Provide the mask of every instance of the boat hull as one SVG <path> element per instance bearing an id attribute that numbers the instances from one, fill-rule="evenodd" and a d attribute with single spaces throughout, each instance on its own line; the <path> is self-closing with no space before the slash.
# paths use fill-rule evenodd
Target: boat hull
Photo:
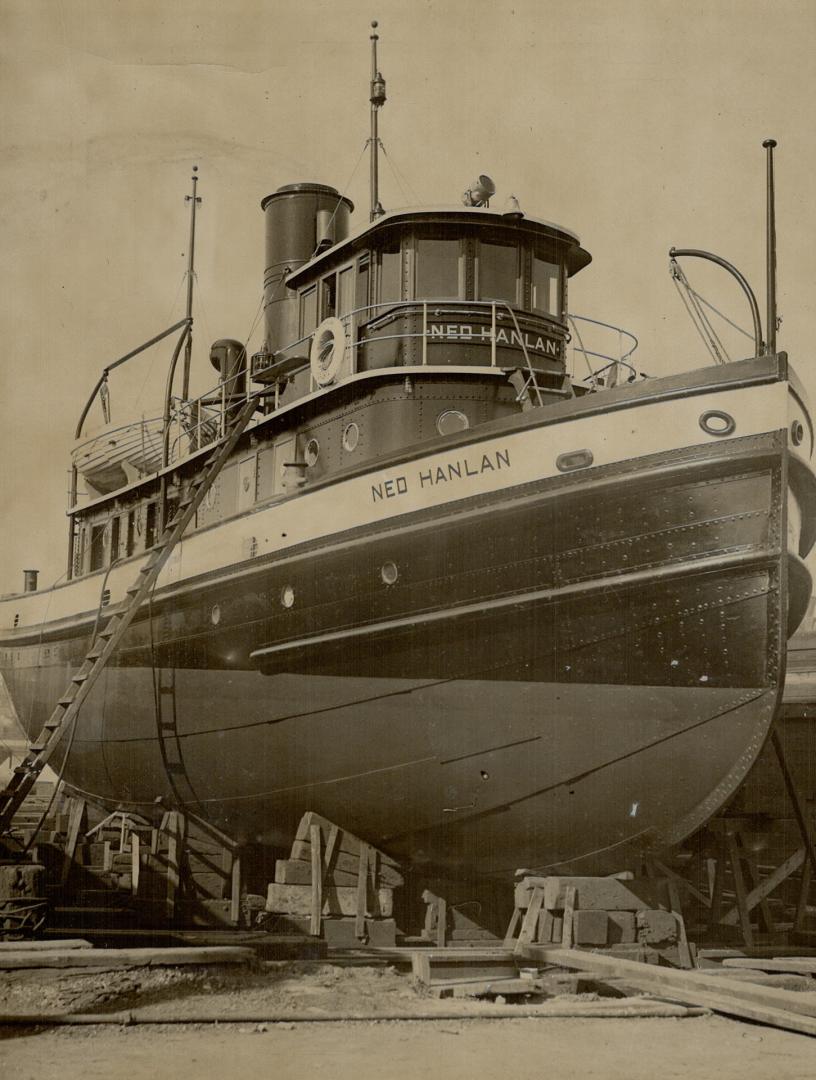
<path id="1" fill-rule="evenodd" d="M 148 812 L 160 796 L 204 814 L 240 840 L 284 846 L 304 810 L 317 810 L 412 864 L 500 876 L 518 867 L 612 873 L 687 837 L 730 798 L 762 749 L 778 704 L 783 677 L 787 583 L 787 455 L 785 431 L 776 429 L 729 439 L 713 439 L 517 484 L 492 481 L 483 491 L 436 505 L 419 504 L 354 530 L 332 530 L 330 502 L 318 537 L 282 552 L 259 555 L 159 589 L 150 610 L 143 611 L 82 710 L 64 774 L 75 789 L 99 801 Z M 4 671 L 27 731 L 37 732 L 88 642 L 89 620 L 77 631 L 55 625 Z M 497 451 L 494 435 L 455 460 L 476 461 Z M 403 476 L 431 467 L 421 458 L 403 467 Z"/>

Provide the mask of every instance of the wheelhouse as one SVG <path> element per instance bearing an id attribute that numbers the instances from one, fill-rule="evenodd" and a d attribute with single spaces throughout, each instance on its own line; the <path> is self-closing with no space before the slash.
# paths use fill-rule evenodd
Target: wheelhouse
<path id="1" fill-rule="evenodd" d="M 289 341 L 275 340 L 277 328 L 273 320 L 265 348 L 253 358 L 252 378 L 279 384 L 284 377 L 289 400 L 361 372 L 404 367 L 497 367 L 506 371 L 532 369 L 543 378 L 543 389 L 561 389 L 564 379 L 567 330 L 567 280 L 591 260 L 573 233 L 515 212 L 507 215 L 480 208 L 446 208 L 385 214 L 364 229 L 320 253 L 285 277 L 286 287 L 297 306 L 297 338 Z M 331 371 L 324 380 L 315 335 L 327 320 L 337 320 Z"/>

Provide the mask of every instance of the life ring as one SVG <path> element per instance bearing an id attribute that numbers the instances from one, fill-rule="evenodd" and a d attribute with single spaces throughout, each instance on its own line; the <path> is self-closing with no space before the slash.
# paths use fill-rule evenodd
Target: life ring
<path id="1" fill-rule="evenodd" d="M 335 381 L 341 370 L 344 358 L 346 345 L 345 329 L 341 320 L 335 317 L 328 317 L 319 325 L 314 334 L 310 352 L 310 363 L 312 376 L 319 386 L 327 386 Z"/>

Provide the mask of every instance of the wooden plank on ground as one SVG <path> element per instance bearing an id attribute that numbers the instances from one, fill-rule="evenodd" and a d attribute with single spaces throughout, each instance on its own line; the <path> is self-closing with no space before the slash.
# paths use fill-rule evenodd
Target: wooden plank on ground
<path id="1" fill-rule="evenodd" d="M 534 945 L 516 948 L 516 953 L 539 964 L 548 963 L 605 977 L 623 979 L 628 985 L 675 1000 L 700 1005 L 725 1014 L 754 1020 L 790 1030 L 816 1035 L 816 1003 L 807 999 L 809 995 L 722 978 L 713 986 L 709 976 L 698 972 L 630 961 L 577 950 Z"/>
<path id="2" fill-rule="evenodd" d="M 90 941 L 83 939 L 54 939 L 56 940 L 32 941 L 22 941 L 0 942 L 0 953 L 9 952 L 52 950 L 65 950 L 90 949 L 94 947 Z"/>
<path id="3" fill-rule="evenodd" d="M 255 952 L 250 948 L 235 946 L 201 947 L 108 949 L 70 949 L 22 950 L 15 952 L 4 952 L 0 954 L 0 969 L 6 970 L 26 968 L 123 967 L 231 964 L 249 964 L 255 961 Z"/>
<path id="4" fill-rule="evenodd" d="M 732 968 L 751 968 L 771 972 L 780 972 L 801 974 L 816 975 L 816 958 L 812 957 L 760 958 L 727 958 L 722 961 L 723 967 Z"/>

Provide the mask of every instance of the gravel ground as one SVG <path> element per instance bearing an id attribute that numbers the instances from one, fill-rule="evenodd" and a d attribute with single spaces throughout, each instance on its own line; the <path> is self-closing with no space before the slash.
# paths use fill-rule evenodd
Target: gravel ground
<path id="1" fill-rule="evenodd" d="M 442 1080 L 570 1078 L 616 1080 L 665 1080 L 699 1078 L 703 1080 L 811 1080 L 816 1074 L 816 1039 L 712 1016 L 681 1019 L 489 1019 L 490 1005 L 422 998 L 407 977 L 390 968 L 340 968 L 335 964 L 271 964 L 259 973 L 216 968 L 92 971 L 76 969 L 5 972 L 0 977 L 0 1012 L 115 1012 L 128 1009 L 159 1017 L 168 1009 L 182 1018 L 204 1011 L 224 1017 L 218 1025 L 175 1024 L 144 1027 L 101 1026 L 40 1029 L 0 1026 L 0 1075 L 22 1080 L 201 1080 L 274 1075 L 275 1080 L 300 1080 L 326 1068 L 337 1080 L 405 1080 L 422 1075 Z M 311 1024 L 286 1021 L 286 1015 L 360 1013 L 368 1016 L 446 1012 L 452 1007 L 472 1013 L 470 1018 L 430 1021 Z M 230 1016 L 263 1011 L 285 1018 L 279 1023 L 230 1023 Z"/>

